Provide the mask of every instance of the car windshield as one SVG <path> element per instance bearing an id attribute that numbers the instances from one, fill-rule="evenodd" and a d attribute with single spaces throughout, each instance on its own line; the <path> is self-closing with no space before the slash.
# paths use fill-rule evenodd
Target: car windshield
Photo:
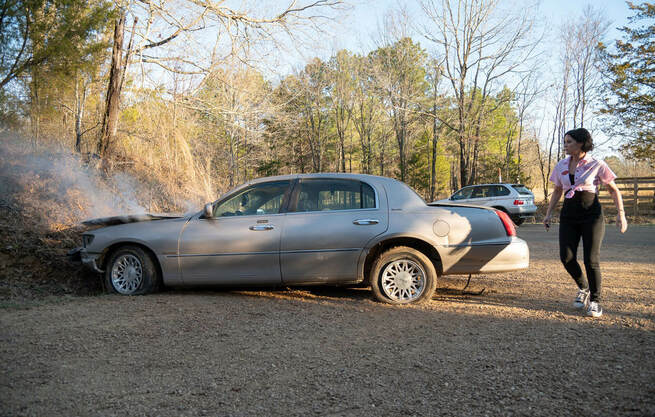
<path id="1" fill-rule="evenodd" d="M 532 193 L 528 188 L 523 185 L 519 184 L 515 184 L 511 186 L 521 195 L 532 195 Z"/>

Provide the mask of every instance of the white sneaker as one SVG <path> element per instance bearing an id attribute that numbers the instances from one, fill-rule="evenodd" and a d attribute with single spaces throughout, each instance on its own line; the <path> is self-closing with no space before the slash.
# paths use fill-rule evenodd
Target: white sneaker
<path id="1" fill-rule="evenodd" d="M 582 290 L 579 290 L 575 299 L 573 303 L 573 306 L 578 309 L 582 309 L 586 307 L 589 301 L 589 299 L 590 293 L 588 289 L 584 290 L 580 289 Z"/>
<path id="2" fill-rule="evenodd" d="M 587 316 L 595 317 L 599 317 L 603 315 L 603 311 L 601 307 L 598 303 L 599 302 L 592 301 L 591 303 L 590 301 L 587 311 Z"/>

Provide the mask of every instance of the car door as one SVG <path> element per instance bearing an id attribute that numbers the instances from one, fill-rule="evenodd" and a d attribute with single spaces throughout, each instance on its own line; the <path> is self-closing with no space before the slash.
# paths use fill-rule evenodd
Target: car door
<path id="1" fill-rule="evenodd" d="M 358 259 L 367 242 L 387 229 L 388 223 L 388 215 L 386 204 L 381 208 L 380 197 L 384 191 L 362 181 L 347 179 L 320 178 L 316 179 L 302 179 L 294 189 L 282 236 L 280 258 L 283 283 L 308 283 L 350 281 L 356 279 Z"/>
<path id="2" fill-rule="evenodd" d="M 491 206 L 500 207 L 508 207 L 508 205 L 511 205 L 510 196 L 511 192 L 506 186 L 502 185 L 491 185 L 490 187 L 491 197 L 487 205 Z"/>
<path id="3" fill-rule="evenodd" d="M 491 200 L 490 195 L 491 191 L 489 186 L 475 186 L 472 191 L 469 201 L 470 204 L 479 205 L 483 206 L 488 204 Z"/>
<path id="4" fill-rule="evenodd" d="M 281 282 L 279 258 L 280 240 L 285 218 L 283 207 L 289 197 L 291 180 L 259 183 L 238 191 L 213 205 L 214 218 L 202 218 L 202 216 L 192 219 L 182 231 L 179 243 L 179 263 L 184 284 L 275 284 Z"/>
<path id="5" fill-rule="evenodd" d="M 470 199 L 471 194 L 475 187 L 464 187 L 452 195 L 448 200 L 454 202 L 466 202 L 466 200 Z"/>

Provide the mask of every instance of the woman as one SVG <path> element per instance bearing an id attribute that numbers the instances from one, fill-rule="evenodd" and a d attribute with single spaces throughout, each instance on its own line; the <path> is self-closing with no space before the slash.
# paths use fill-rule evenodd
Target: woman
<path id="1" fill-rule="evenodd" d="M 594 159 L 587 153 L 593 149 L 593 142 L 590 134 L 584 127 L 566 132 L 564 139 L 564 149 L 569 156 L 557 163 L 550 178 L 554 184 L 554 188 L 543 223 L 548 231 L 550 225 L 552 212 L 564 192 L 565 197 L 560 216 L 559 241 L 560 245 L 560 258 L 565 268 L 578 285 L 579 290 L 574 302 L 575 307 L 581 309 L 586 307 L 587 316 L 599 317 L 603 314 L 600 304 L 601 294 L 600 249 L 605 230 L 603 211 L 598 199 L 598 184 L 605 184 L 617 208 L 617 226 L 622 234 L 628 229 L 621 194 L 614 182 L 616 176 L 605 162 Z M 586 280 L 576 259 L 577 248 L 581 238 L 583 242 L 584 263 L 586 272 Z"/>

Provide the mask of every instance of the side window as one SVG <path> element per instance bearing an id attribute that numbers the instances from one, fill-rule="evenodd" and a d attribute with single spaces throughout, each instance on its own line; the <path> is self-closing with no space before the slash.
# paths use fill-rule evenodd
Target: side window
<path id="1" fill-rule="evenodd" d="M 299 190 L 297 203 L 295 211 L 299 212 L 344 210 L 370 208 L 375 208 L 375 193 L 371 186 L 362 182 L 354 180 L 324 180 L 320 179 L 314 180 L 310 179 L 301 181 Z"/>
<path id="2" fill-rule="evenodd" d="M 498 197 L 510 195 L 510 190 L 506 187 L 501 185 L 497 185 L 496 187 L 495 185 L 495 191 L 494 196 L 498 196 Z"/>
<path id="3" fill-rule="evenodd" d="M 472 198 L 484 198 L 485 196 L 485 187 L 479 186 L 476 187 L 475 186 L 472 192 L 471 197 Z"/>
<path id="4" fill-rule="evenodd" d="M 257 184 L 240 192 L 224 201 L 214 206 L 214 217 L 220 217 L 250 215 L 257 215 L 276 214 L 280 212 L 285 193 L 289 189 L 290 181 L 277 181 L 267 183 Z"/>
<path id="5" fill-rule="evenodd" d="M 455 193 L 451 198 L 451 200 L 459 200 L 471 198 L 471 195 L 474 187 L 468 187 L 460 190 Z"/>

